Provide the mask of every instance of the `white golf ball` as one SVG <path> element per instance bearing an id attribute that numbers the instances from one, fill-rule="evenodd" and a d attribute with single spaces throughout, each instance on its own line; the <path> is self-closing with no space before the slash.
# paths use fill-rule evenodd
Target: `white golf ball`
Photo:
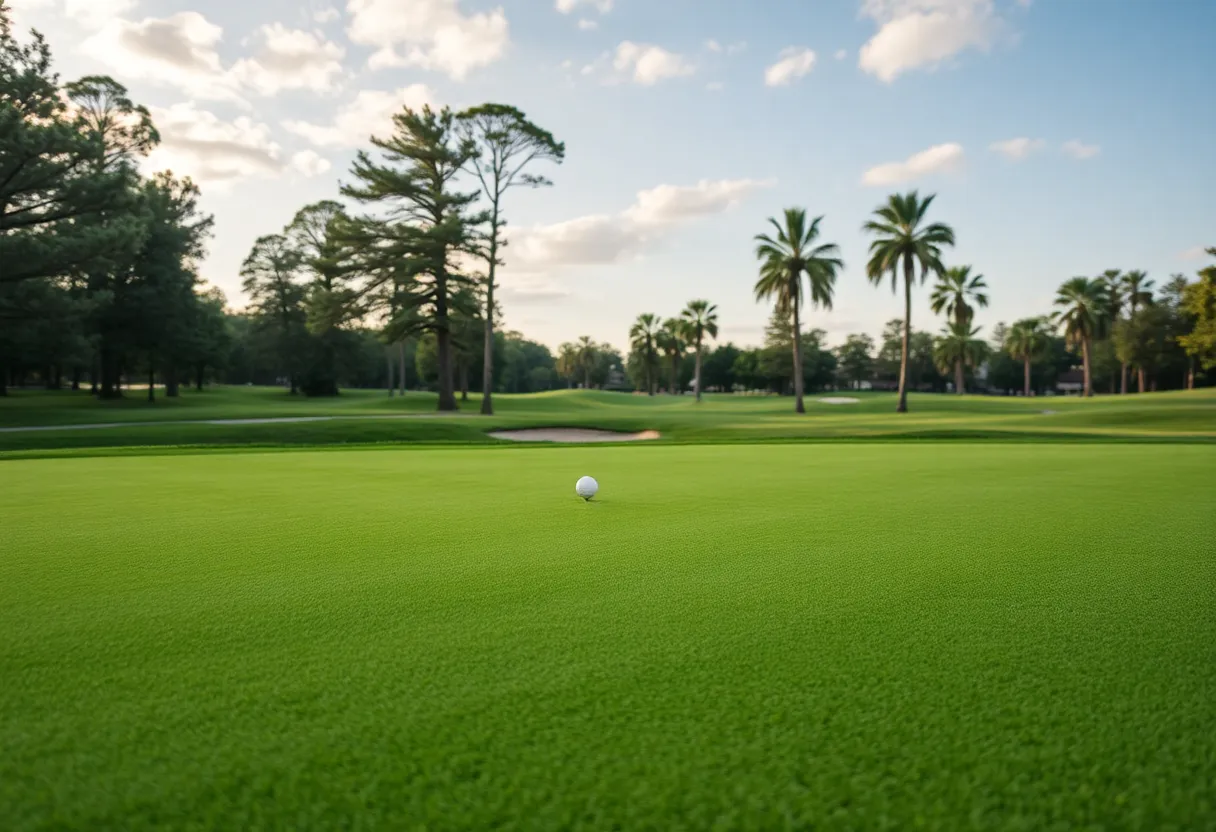
<path id="1" fill-rule="evenodd" d="M 589 476 L 584 476 L 579 479 L 576 484 L 576 492 L 578 496 L 588 501 L 594 497 L 598 490 L 598 484 L 596 480 Z"/>

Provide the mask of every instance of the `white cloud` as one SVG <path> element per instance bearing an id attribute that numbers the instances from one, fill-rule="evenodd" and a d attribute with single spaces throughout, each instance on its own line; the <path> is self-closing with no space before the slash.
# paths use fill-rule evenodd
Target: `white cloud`
<path id="1" fill-rule="evenodd" d="M 139 22 L 113 19 L 81 44 L 82 51 L 109 67 L 122 81 L 143 80 L 175 87 L 198 99 L 241 101 L 236 82 L 222 67 L 216 48 L 222 37 L 222 29 L 197 12 L 179 12 L 164 19 L 147 18 Z"/>
<path id="2" fill-rule="evenodd" d="M 710 51 L 716 53 L 720 53 L 723 48 L 719 42 L 713 39 L 708 39 L 705 44 L 705 48 Z"/>
<path id="3" fill-rule="evenodd" d="M 1044 140 L 1019 137 L 995 142 L 989 145 L 991 151 L 999 153 L 1012 160 L 1020 160 L 1041 149 L 1045 146 Z"/>
<path id="4" fill-rule="evenodd" d="M 370 136 L 375 135 L 383 137 L 389 134 L 392 128 L 392 116 L 406 106 L 417 110 L 428 104 L 433 104 L 435 99 L 431 90 L 424 84 L 415 84 L 393 91 L 363 90 L 357 93 L 354 99 L 339 109 L 332 123 L 323 125 L 291 119 L 283 123 L 284 128 L 307 139 L 316 145 L 326 147 L 357 147 L 367 144 Z"/>
<path id="5" fill-rule="evenodd" d="M 555 9 L 562 14 L 569 14 L 581 6 L 587 6 L 595 9 L 601 14 L 606 14 L 612 11 L 614 3 L 613 0 L 556 0 Z"/>
<path id="6" fill-rule="evenodd" d="M 729 56 L 733 56 L 741 53 L 747 49 L 747 44 L 744 40 L 736 43 L 730 44 L 726 47 L 726 54 Z"/>
<path id="7" fill-rule="evenodd" d="M 619 72 L 629 73 L 636 83 L 647 86 L 651 86 L 664 79 L 687 76 L 695 73 L 695 67 L 682 56 L 668 51 L 656 45 L 634 43 L 629 40 L 618 44 L 613 63 L 614 68 Z"/>
<path id="8" fill-rule="evenodd" d="M 492 64 L 504 55 L 509 42 L 509 24 L 503 9 L 464 14 L 457 0 L 346 0 L 350 21 L 347 31 L 352 42 L 378 48 L 368 62 L 370 68 L 413 66 L 442 72 L 457 80 L 463 80 L 472 70 Z"/>
<path id="9" fill-rule="evenodd" d="M 639 192 L 632 206 L 617 214 L 601 214 L 586 216 L 550 225 L 518 229 L 509 232 L 508 267 L 513 273 L 537 274 L 569 266 L 612 264 L 656 245 L 685 223 L 727 211 L 758 189 L 771 186 L 771 181 L 741 179 L 737 180 L 702 181 L 692 186 L 663 185 Z"/>
<path id="10" fill-rule="evenodd" d="M 807 75 L 812 69 L 816 60 L 816 54 L 808 48 L 788 47 L 780 52 L 778 61 L 767 68 L 765 72 L 765 82 L 767 86 L 782 86 L 790 84 L 794 79 Z"/>
<path id="11" fill-rule="evenodd" d="M 1179 259 L 1190 261 L 1204 259 L 1207 255 L 1205 246 L 1195 246 L 1179 253 Z"/>
<path id="12" fill-rule="evenodd" d="M 956 143 L 946 143 L 934 146 L 914 154 L 901 162 L 891 162 L 878 165 L 866 171 L 862 179 L 863 184 L 871 186 L 886 186 L 898 184 L 931 174 L 956 171 L 963 163 L 964 153 L 962 146 Z"/>
<path id="13" fill-rule="evenodd" d="M 143 162 L 146 171 L 172 170 L 176 174 L 189 176 L 198 182 L 221 185 L 254 176 L 271 177 L 279 175 L 286 167 L 280 157 L 280 148 L 271 138 L 269 127 L 244 116 L 226 122 L 210 111 L 199 109 L 192 103 L 180 103 L 167 108 L 152 108 L 152 114 L 161 136 L 161 142 Z"/>
<path id="14" fill-rule="evenodd" d="M 342 73 L 343 48 L 310 32 L 286 29 L 282 24 L 276 23 L 260 27 L 257 37 L 260 47 L 255 57 L 238 61 L 232 68 L 231 73 L 242 84 L 251 87 L 263 95 L 273 95 L 283 89 L 305 89 L 322 92 L 332 89 Z"/>
<path id="15" fill-rule="evenodd" d="M 291 159 L 291 167 L 307 177 L 314 177 L 329 171 L 332 166 L 329 160 L 310 150 L 303 150 L 294 154 Z"/>
<path id="16" fill-rule="evenodd" d="M 592 19 L 583 18 L 579 20 L 577 25 L 580 30 L 586 31 L 593 30 L 598 28 L 598 22 Z"/>
<path id="17" fill-rule="evenodd" d="M 1061 147 L 1061 151 L 1075 159 L 1082 160 L 1091 158 L 1099 154 L 1101 149 L 1099 145 L 1088 145 L 1076 140 L 1068 140 Z"/>
<path id="18" fill-rule="evenodd" d="M 838 49 L 834 54 L 834 58 L 837 60 L 844 60 L 848 55 L 848 51 L 845 49 Z"/>
<path id="19" fill-rule="evenodd" d="M 313 17 L 314 22 L 321 24 L 325 24 L 336 20 L 341 16 L 341 12 L 336 7 L 330 6 L 326 6 L 314 12 Z"/>
<path id="20" fill-rule="evenodd" d="M 967 49 L 987 51 L 1006 28 L 1004 21 L 995 13 L 993 0 L 862 0 L 862 14 L 879 23 L 879 30 L 860 50 L 859 67 L 886 82 L 891 82 L 900 74 L 921 67 L 933 67 Z"/>
<path id="21" fill-rule="evenodd" d="M 121 15 L 135 7 L 135 0 L 64 0 L 64 15 L 68 18 L 87 28 L 100 28 L 108 21 Z"/>
<path id="22" fill-rule="evenodd" d="M 714 92 L 720 91 L 724 89 L 724 84 L 721 82 L 711 82 L 706 84 L 706 90 Z"/>

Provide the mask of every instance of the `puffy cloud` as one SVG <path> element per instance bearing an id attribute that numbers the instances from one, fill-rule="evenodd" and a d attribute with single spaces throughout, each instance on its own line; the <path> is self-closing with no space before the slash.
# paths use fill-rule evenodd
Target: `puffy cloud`
<path id="1" fill-rule="evenodd" d="M 734 180 L 703 181 L 691 186 L 662 185 L 638 193 L 633 204 L 620 213 L 591 215 L 549 225 L 510 230 L 509 234 L 508 267 L 513 273 L 543 273 L 560 267 L 611 264 L 638 253 L 660 242 L 684 224 L 728 210 L 757 190 L 772 185 L 771 181 L 740 179 Z"/>
<path id="2" fill-rule="evenodd" d="M 322 25 L 336 20 L 341 16 L 341 12 L 335 6 L 327 6 L 316 10 L 313 14 L 313 21 Z"/>
<path id="3" fill-rule="evenodd" d="M 251 90 L 267 97 L 287 88 L 321 91 L 332 89 L 342 72 L 342 48 L 308 31 L 289 29 L 278 23 L 262 26 L 255 35 L 256 53 L 225 69 L 217 51 L 224 30 L 196 12 L 187 11 L 164 18 L 146 18 L 137 22 L 114 17 L 81 45 L 84 52 L 111 67 L 121 79 L 137 79 L 172 86 L 197 99 L 231 101 L 244 104 L 243 92 Z"/>
<path id="4" fill-rule="evenodd" d="M 254 176 L 275 176 L 283 172 L 286 166 L 280 157 L 280 148 L 271 138 L 269 127 L 244 116 L 226 122 L 210 111 L 199 109 L 192 103 L 180 103 L 167 108 L 152 108 L 152 114 L 161 136 L 161 143 L 144 161 L 145 170 L 155 171 L 168 169 L 179 175 L 187 175 L 199 182 L 221 184 Z"/>
<path id="5" fill-rule="evenodd" d="M 783 50 L 779 55 L 778 61 L 767 68 L 765 74 L 765 82 L 767 86 L 782 86 L 790 84 L 794 79 L 802 77 L 811 72 L 816 60 L 815 52 L 807 48 L 790 47 Z"/>
<path id="6" fill-rule="evenodd" d="M 695 73 L 695 67 L 682 56 L 668 51 L 656 45 L 635 43 L 630 41 L 624 41 L 618 45 L 613 61 L 614 70 L 629 74 L 636 83 L 647 86 L 651 86 L 664 79 L 687 76 Z"/>
<path id="7" fill-rule="evenodd" d="M 880 164 L 866 171 L 862 179 L 863 184 L 871 186 L 887 186 L 903 183 L 926 175 L 954 171 L 960 167 L 964 158 L 964 151 L 961 145 L 954 143 L 946 143 L 934 146 L 914 154 L 903 161 Z"/>
<path id="8" fill-rule="evenodd" d="M 372 69 L 400 66 L 414 66 L 442 72 L 457 80 L 462 80 L 473 70 L 493 63 L 504 55 L 509 42 L 509 25 L 503 9 L 467 14 L 461 11 L 458 0 L 348 0 L 347 5 L 350 21 L 347 32 L 353 42 L 378 48 L 368 62 Z"/>
<path id="9" fill-rule="evenodd" d="M 282 24 L 275 23 L 260 27 L 257 36 L 260 47 L 254 58 L 239 60 L 232 68 L 232 75 L 241 83 L 264 95 L 273 95 L 283 89 L 305 89 L 322 92 L 332 89 L 343 71 L 341 61 L 345 51 L 336 44 L 307 31 L 286 29 Z"/>
<path id="10" fill-rule="evenodd" d="M 135 5 L 135 0 L 64 0 L 64 16 L 88 28 L 97 28 L 132 9 Z"/>
<path id="11" fill-rule="evenodd" d="M 111 20 L 80 45 L 84 52 L 112 69 L 119 78 L 141 80 L 173 86 L 198 99 L 241 101 L 235 79 L 222 67 L 216 48 L 222 37 L 222 29 L 197 12 L 186 11 L 161 19 L 149 17 L 137 23 L 118 18 Z"/>
<path id="12" fill-rule="evenodd" d="M 1046 145 L 1042 139 L 1033 139 L 1025 137 L 1019 137 L 992 143 L 988 146 L 991 151 L 999 153 L 1012 160 L 1020 160 L 1041 149 Z"/>
<path id="13" fill-rule="evenodd" d="M 332 166 L 329 160 L 310 150 L 303 150 L 292 155 L 291 162 L 291 167 L 307 177 L 314 177 L 329 171 Z"/>
<path id="14" fill-rule="evenodd" d="M 967 49 L 987 50 L 1006 29 L 1005 23 L 995 12 L 992 0 L 863 0 L 861 13 L 879 23 L 879 30 L 860 50 L 859 67 L 888 83 L 903 73 L 921 67 L 933 67 Z"/>
<path id="15" fill-rule="evenodd" d="M 417 110 L 428 104 L 434 104 L 434 94 L 425 84 L 414 84 L 394 91 L 362 90 L 348 103 L 339 109 L 331 125 L 292 120 L 282 123 L 284 128 L 307 139 L 315 145 L 327 147 L 355 147 L 366 144 L 371 135 L 384 136 L 392 130 L 392 117 L 405 106 Z"/>
<path id="16" fill-rule="evenodd" d="M 585 31 L 594 30 L 598 28 L 598 22 L 592 19 L 583 18 L 579 20 L 577 25 L 579 29 Z"/>
<path id="17" fill-rule="evenodd" d="M 848 51 L 845 49 L 838 49 L 834 54 L 834 58 L 837 60 L 841 60 L 845 59 L 848 55 Z"/>
<path id="18" fill-rule="evenodd" d="M 1085 160 L 1093 157 L 1099 154 L 1101 149 L 1099 145 L 1091 145 L 1085 144 L 1078 140 L 1068 140 L 1061 146 L 1061 150 L 1066 154 L 1077 160 Z"/>
<path id="19" fill-rule="evenodd" d="M 596 9 L 601 14 L 607 14 L 612 10 L 614 4 L 613 0 L 556 0 L 555 9 L 562 14 L 570 14 L 582 5 Z"/>

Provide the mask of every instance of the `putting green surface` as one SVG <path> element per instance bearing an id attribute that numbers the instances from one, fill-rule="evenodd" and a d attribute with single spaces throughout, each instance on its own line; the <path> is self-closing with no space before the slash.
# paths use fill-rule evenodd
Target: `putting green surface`
<path id="1" fill-rule="evenodd" d="M 1216 821 L 1216 549 L 1213 545 L 1215 448 L 1205 446 L 929 444 L 925 443 L 316 452 L 11 461 L 0 463 L 0 826 L 6 829 L 194 829 L 1212 829 Z M 582 473 L 600 478 L 600 501 L 578 502 L 572 485 Z"/>

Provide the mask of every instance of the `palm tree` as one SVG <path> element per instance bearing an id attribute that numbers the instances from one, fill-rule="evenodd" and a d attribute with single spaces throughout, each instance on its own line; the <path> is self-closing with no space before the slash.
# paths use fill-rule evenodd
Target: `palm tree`
<path id="1" fill-rule="evenodd" d="M 958 385 L 962 387 L 962 370 L 964 366 L 976 368 L 988 354 L 988 346 L 983 340 L 976 338 L 980 327 L 972 328 L 969 321 L 963 322 L 954 321 L 948 325 L 934 343 L 933 354 L 934 362 L 942 373 L 948 372 L 951 367 L 956 368 Z"/>
<path id="2" fill-rule="evenodd" d="M 706 300 L 692 300 L 681 314 L 688 336 L 695 349 L 695 362 L 694 387 L 696 402 L 701 402 L 702 388 L 701 384 L 702 370 L 703 342 L 706 335 L 715 340 L 718 334 L 717 317 L 717 307 Z"/>
<path id="3" fill-rule="evenodd" d="M 655 367 L 657 363 L 657 352 L 656 345 L 659 334 L 659 320 L 657 315 L 647 313 L 640 315 L 632 326 L 629 333 L 632 348 L 641 355 L 648 395 L 655 396 Z"/>
<path id="4" fill-rule="evenodd" d="M 1127 298 L 1129 309 L 1129 317 L 1134 318 L 1139 307 L 1150 305 L 1153 301 L 1153 293 L 1154 281 L 1148 279 L 1146 273 L 1141 270 L 1133 270 L 1124 274 L 1122 278 L 1122 286 Z M 1137 366 L 1137 384 L 1139 393 L 1143 393 L 1145 389 L 1146 376 L 1144 367 Z M 1126 392 L 1127 363 L 1123 363 L 1122 367 L 1124 392 Z"/>
<path id="5" fill-rule="evenodd" d="M 567 379 L 568 387 L 572 388 L 579 369 L 579 348 L 574 344 L 567 342 L 560 345 L 556 363 L 556 368 L 559 374 Z"/>
<path id="6" fill-rule="evenodd" d="M 1041 317 L 1034 317 L 1020 320 L 1014 323 L 1008 332 L 1004 346 L 1007 352 L 1016 360 L 1021 360 L 1024 365 L 1024 395 L 1028 398 L 1031 394 L 1031 369 L 1032 361 L 1044 353 L 1050 345 L 1050 337 L 1047 320 Z"/>
<path id="7" fill-rule="evenodd" d="M 1118 321 L 1122 313 L 1124 304 L 1123 282 L 1121 270 L 1116 269 L 1107 269 L 1099 277 L 1105 288 L 1108 300 L 1107 307 L 1106 320 L 1113 323 Z M 1124 362 L 1121 367 L 1121 394 L 1127 394 L 1127 379 L 1128 365 Z M 1112 382 L 1112 394 L 1114 391 Z"/>
<path id="8" fill-rule="evenodd" d="M 679 376 L 681 363 L 687 348 L 685 340 L 684 324 L 682 320 L 677 318 L 669 318 L 664 321 L 657 337 L 656 346 L 667 358 L 670 363 L 670 382 L 669 393 L 674 395 L 680 392 Z"/>
<path id="9" fill-rule="evenodd" d="M 597 347 L 589 336 L 581 336 L 575 346 L 578 360 L 578 366 L 582 369 L 584 378 L 584 389 L 590 390 L 590 376 L 596 362 Z"/>
<path id="10" fill-rule="evenodd" d="M 1055 322 L 1063 328 L 1066 341 L 1073 347 L 1080 345 L 1082 349 L 1084 381 L 1084 395 L 1090 398 L 1093 394 L 1091 380 L 1091 344 L 1093 339 L 1102 335 L 1106 328 L 1110 299 L 1105 283 L 1101 278 L 1073 277 L 1058 288 L 1055 304 L 1059 308 L 1053 317 Z"/>
<path id="11" fill-rule="evenodd" d="M 874 285 L 880 285 L 886 275 L 890 273 L 893 292 L 898 290 L 899 268 L 902 263 L 904 274 L 905 303 L 897 412 L 907 412 L 907 385 L 909 350 L 911 334 L 911 296 L 916 264 L 920 263 L 922 284 L 930 271 L 940 275 L 945 271 L 941 261 L 941 247 L 955 245 L 954 231 L 943 223 L 921 224 L 936 195 L 920 199 L 916 190 L 904 195 L 894 194 L 888 197 L 888 202 L 873 211 L 878 219 L 865 222 L 862 230 L 877 236 L 870 246 L 870 258 L 867 264 L 867 277 Z"/>
<path id="12" fill-rule="evenodd" d="M 931 308 L 935 314 L 944 314 L 960 328 L 968 326 L 973 319 L 976 306 L 982 308 L 988 305 L 987 285 L 983 275 L 970 276 L 970 266 L 949 268 L 939 279 L 933 290 L 931 297 Z M 964 393 L 964 366 L 961 357 L 954 366 L 956 394 Z"/>
<path id="13" fill-rule="evenodd" d="M 757 235 L 756 257 L 761 261 L 760 274 L 754 288 L 757 300 L 775 298 L 777 311 L 792 314 L 795 409 L 797 413 L 804 413 L 801 338 L 799 312 L 802 300 L 802 275 L 807 277 L 812 305 L 831 309 L 836 274 L 843 268 L 837 245 L 828 243 L 815 245 L 823 216 L 816 217 L 808 226 L 804 208 L 789 208 L 784 211 L 784 226 L 775 219 L 768 219 L 776 233 L 775 238 L 764 234 Z"/>

